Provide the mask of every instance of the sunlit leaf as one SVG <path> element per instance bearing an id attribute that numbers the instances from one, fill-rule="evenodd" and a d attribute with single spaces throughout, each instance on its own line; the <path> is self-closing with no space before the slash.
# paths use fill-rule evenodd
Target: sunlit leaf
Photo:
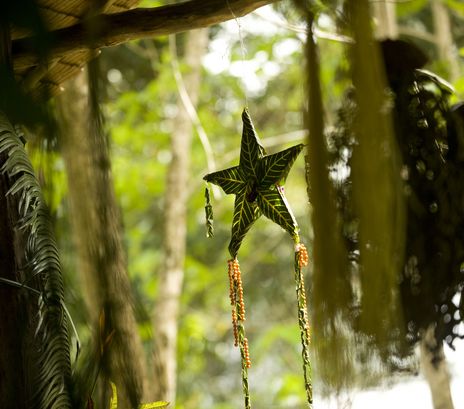
<path id="1" fill-rule="evenodd" d="M 235 194 L 239 193 L 241 189 L 245 186 L 245 179 L 239 167 L 238 166 L 232 168 L 226 169 L 206 175 L 204 179 L 208 182 L 210 182 L 220 186 L 226 194 Z"/>
<path id="2" fill-rule="evenodd" d="M 259 207 L 264 215 L 279 225 L 289 233 L 293 238 L 297 233 L 297 223 L 292 212 L 289 207 L 281 187 L 274 189 L 267 189 L 263 191 L 258 190 L 257 201 Z"/>
<path id="3" fill-rule="evenodd" d="M 255 201 L 252 202 L 248 201 L 244 190 L 242 193 L 236 196 L 232 226 L 232 237 L 229 246 L 229 251 L 232 256 L 235 257 L 243 239 L 251 227 L 253 223 L 257 220 L 261 213 Z"/>
<path id="4" fill-rule="evenodd" d="M 428 1 L 426 0 L 409 0 L 411 1 L 406 1 L 398 2 L 394 5 L 396 5 L 396 10 L 398 17 L 402 18 L 410 16 L 416 13 L 418 13 L 428 5 Z"/>
<path id="5" fill-rule="evenodd" d="M 285 150 L 272 155 L 264 156 L 262 163 L 262 185 L 267 187 L 279 183 L 283 183 L 289 172 L 291 167 L 305 145 L 301 144 L 289 148 Z"/>
<path id="6" fill-rule="evenodd" d="M 139 409 L 147 409 L 160 408 L 164 408 L 168 406 L 169 404 L 169 402 L 162 401 L 158 401 L 156 402 L 141 404 L 139 407 Z"/>
<path id="7" fill-rule="evenodd" d="M 110 380 L 110 383 L 112 391 L 112 395 L 110 401 L 109 409 L 117 409 L 118 407 L 117 389 L 116 385 L 112 382 Z"/>
<path id="8" fill-rule="evenodd" d="M 263 157 L 266 153 L 259 140 L 257 133 L 256 133 L 247 109 L 244 109 L 242 114 L 243 126 L 240 160 L 240 166 L 249 177 L 254 176 L 256 180 L 258 178 L 257 171 L 257 159 Z"/>
<path id="9" fill-rule="evenodd" d="M 459 0 L 446 0 L 446 5 L 453 11 L 457 14 L 458 14 L 462 17 L 464 17 L 464 4 Z"/>

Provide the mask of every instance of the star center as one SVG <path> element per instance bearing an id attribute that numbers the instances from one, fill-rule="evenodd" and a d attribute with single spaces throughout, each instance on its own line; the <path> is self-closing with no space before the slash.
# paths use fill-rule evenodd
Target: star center
<path id="1" fill-rule="evenodd" d="M 256 179 L 252 179 L 248 184 L 247 188 L 247 192 L 246 197 L 247 202 L 251 203 L 255 202 L 258 195 L 258 183 Z"/>

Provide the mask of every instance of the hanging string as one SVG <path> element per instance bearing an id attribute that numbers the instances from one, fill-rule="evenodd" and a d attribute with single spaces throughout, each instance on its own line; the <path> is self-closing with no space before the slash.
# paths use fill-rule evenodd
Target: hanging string
<path id="1" fill-rule="evenodd" d="M 237 25 L 240 45 L 241 57 L 241 63 L 243 68 L 245 68 L 246 52 L 246 50 L 242 33 L 242 27 L 239 19 L 235 14 L 229 2 L 229 0 L 226 0 L 227 6 Z M 243 82 L 242 80 L 242 89 L 244 96 L 245 102 L 245 106 L 247 109 L 248 105 L 248 100 L 247 96 L 246 87 Z"/>
<path id="2" fill-rule="evenodd" d="M 239 347 L 241 359 L 241 372 L 245 409 L 251 409 L 251 403 L 248 379 L 248 370 L 251 366 L 251 362 L 248 341 L 246 337 L 244 323 L 246 319 L 245 314 L 245 307 L 243 297 L 243 291 L 240 268 L 237 258 L 228 260 L 228 267 L 230 290 L 230 299 L 232 307 L 232 318 L 234 341 L 234 346 Z M 246 52 L 242 32 L 242 27 L 238 17 L 235 14 L 228 0 L 226 0 L 227 6 L 237 25 L 240 45 L 241 57 L 241 64 L 244 69 Z M 245 107 L 248 108 L 248 99 L 245 84 L 241 80 L 243 96 L 245 100 Z"/>

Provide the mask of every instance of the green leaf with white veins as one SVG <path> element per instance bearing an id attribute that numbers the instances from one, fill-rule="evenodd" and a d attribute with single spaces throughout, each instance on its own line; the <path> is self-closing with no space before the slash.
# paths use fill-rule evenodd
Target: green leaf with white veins
<path id="1" fill-rule="evenodd" d="M 286 199 L 281 184 L 286 178 L 293 163 L 303 148 L 302 144 L 287 149 L 272 155 L 267 155 L 258 138 L 247 109 L 242 113 L 243 127 L 240 158 L 240 165 L 206 175 L 204 179 L 221 187 L 226 194 L 236 194 L 232 227 L 232 235 L 229 247 L 229 252 L 234 259 L 237 255 L 242 242 L 254 222 L 263 214 L 286 230 L 295 240 L 298 236 L 298 226 Z"/>

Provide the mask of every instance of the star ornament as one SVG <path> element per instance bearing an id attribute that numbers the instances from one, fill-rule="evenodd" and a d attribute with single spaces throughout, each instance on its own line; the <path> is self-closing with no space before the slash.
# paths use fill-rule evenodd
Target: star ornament
<path id="1" fill-rule="evenodd" d="M 232 227 L 232 235 L 229 247 L 230 254 L 235 259 L 243 239 L 253 224 L 262 214 L 279 225 L 291 235 L 296 243 L 298 239 L 298 225 L 284 194 L 283 184 L 295 160 L 305 145 L 300 144 L 274 154 L 268 155 L 260 142 L 246 107 L 242 113 L 243 127 L 239 165 L 234 167 L 211 173 L 203 177 L 206 181 L 220 186 L 226 194 L 236 194 Z"/>

